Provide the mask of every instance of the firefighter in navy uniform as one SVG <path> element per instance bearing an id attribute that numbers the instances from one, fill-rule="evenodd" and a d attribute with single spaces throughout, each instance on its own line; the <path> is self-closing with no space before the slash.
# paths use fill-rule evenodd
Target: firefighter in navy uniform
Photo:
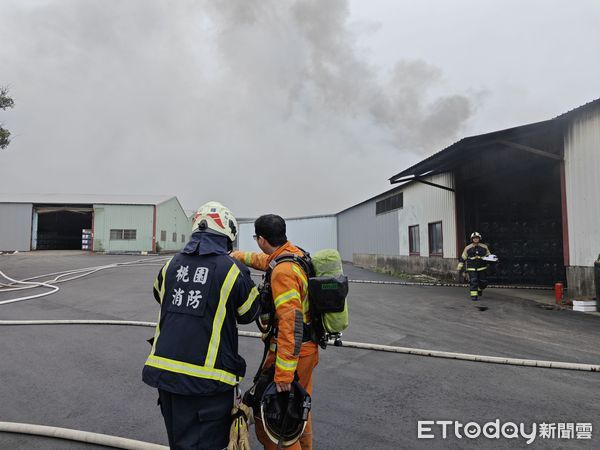
<path id="1" fill-rule="evenodd" d="M 238 338 L 237 323 L 246 324 L 256 319 L 260 313 L 260 303 L 257 290 L 246 267 L 229 256 L 237 231 L 236 220 L 229 210 L 218 202 L 209 202 L 199 209 L 193 221 L 192 236 L 182 252 L 177 254 L 162 267 L 154 284 L 154 296 L 161 306 L 150 353 L 143 370 L 143 382 L 158 389 L 160 408 L 165 421 L 170 449 L 222 449 L 227 447 L 236 386 L 245 374 L 246 363 L 238 353 Z"/>
<path id="2" fill-rule="evenodd" d="M 479 297 L 483 294 L 483 291 L 487 285 L 487 281 L 485 272 L 488 267 L 488 262 L 482 258 L 490 256 L 489 248 L 485 244 L 481 243 L 481 234 L 477 232 L 473 232 L 470 237 L 472 242 L 465 247 L 459 261 L 457 269 L 461 272 L 466 269 L 469 279 L 470 297 L 472 301 L 477 301 Z"/>

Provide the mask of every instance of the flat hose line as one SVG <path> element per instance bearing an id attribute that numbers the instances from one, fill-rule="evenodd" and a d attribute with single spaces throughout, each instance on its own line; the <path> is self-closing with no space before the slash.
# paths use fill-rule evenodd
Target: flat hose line
<path id="1" fill-rule="evenodd" d="M 80 442 L 108 447 L 131 450 L 168 450 L 170 447 L 151 443 L 110 435 L 64 428 L 23 423 L 8 422 L 0 421 L 0 432 L 23 434 L 55 438 Z"/>
<path id="2" fill-rule="evenodd" d="M 460 288 L 468 287 L 467 283 L 437 282 L 422 282 L 400 281 L 367 280 L 348 279 L 348 283 L 363 284 L 390 285 L 407 286 L 424 286 L 447 287 L 462 287 Z M 487 288 L 508 289 L 539 290 L 552 290 L 555 288 L 548 286 L 540 286 L 502 285 L 492 284 L 487 286 Z M 262 274 L 251 273 L 252 276 L 257 277 L 262 277 Z"/>
<path id="3" fill-rule="evenodd" d="M 403 354 L 477 362 L 529 367 L 572 370 L 591 372 L 600 372 L 600 365 L 550 361 L 525 359 L 479 355 L 404 347 L 347 341 L 343 341 L 338 347 L 342 347 Z M 110 325 L 156 327 L 156 322 L 110 320 L 0 320 L 0 326 L 39 325 Z M 239 335 L 244 337 L 261 338 L 262 334 L 257 332 L 239 331 Z"/>
<path id="4" fill-rule="evenodd" d="M 0 305 L 9 304 L 44 297 L 58 292 L 60 289 L 56 284 L 75 280 L 103 270 L 124 267 L 136 267 L 152 265 L 156 265 L 167 258 L 146 258 L 132 261 L 114 263 L 106 265 L 68 270 L 32 277 L 21 280 L 17 280 L 10 277 L 0 270 L 0 276 L 10 281 L 9 284 L 2 283 L 0 289 L 0 293 L 36 288 L 42 287 L 51 289 L 51 291 L 44 292 L 39 294 L 16 298 L 0 301 Z M 46 280 L 42 282 L 32 281 L 40 278 L 44 278 L 52 275 L 56 275 L 54 279 Z M 16 285 L 26 285 L 22 287 L 12 287 Z M 72 276 L 66 279 L 60 279 L 60 278 Z"/>

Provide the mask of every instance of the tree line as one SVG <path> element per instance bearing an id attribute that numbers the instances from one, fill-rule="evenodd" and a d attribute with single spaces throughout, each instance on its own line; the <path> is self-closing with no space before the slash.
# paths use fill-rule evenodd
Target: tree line
<path id="1" fill-rule="evenodd" d="M 8 88 L 0 88 L 0 109 L 5 110 L 13 107 L 14 103 L 13 99 L 8 95 Z M 4 128 L 0 122 L 0 149 L 4 149 L 9 145 L 10 141 L 10 131 Z"/>

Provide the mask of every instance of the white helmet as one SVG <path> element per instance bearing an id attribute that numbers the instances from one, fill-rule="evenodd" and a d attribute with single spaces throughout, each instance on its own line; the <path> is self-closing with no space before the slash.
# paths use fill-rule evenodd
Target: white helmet
<path id="1" fill-rule="evenodd" d="M 227 236 L 232 242 L 235 241 L 237 234 L 237 222 L 231 211 L 220 203 L 219 202 L 211 201 L 201 206 L 193 218 L 192 233 L 199 230 L 209 230 Z"/>
<path id="2" fill-rule="evenodd" d="M 482 237 L 480 233 L 478 232 L 473 232 L 470 237 L 471 239 L 471 240 L 476 237 L 480 239 L 480 241 Z"/>

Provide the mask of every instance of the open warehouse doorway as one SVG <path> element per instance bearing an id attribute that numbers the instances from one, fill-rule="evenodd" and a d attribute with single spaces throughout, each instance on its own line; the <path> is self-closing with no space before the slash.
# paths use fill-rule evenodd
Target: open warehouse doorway
<path id="1" fill-rule="evenodd" d="M 87 206 L 54 206 L 34 205 L 33 211 L 32 234 L 32 250 L 82 250 L 82 236 L 85 230 L 91 230 L 93 225 L 93 209 L 91 205 Z"/>
<path id="2" fill-rule="evenodd" d="M 524 136 L 520 133 L 503 142 L 493 141 L 479 148 L 456 171 L 457 201 L 459 226 L 459 243 L 464 247 L 472 231 L 479 231 L 483 236 L 483 240 L 500 259 L 500 264 L 487 275 L 491 283 L 527 285 L 551 285 L 557 282 L 564 282 L 566 278 L 563 248 L 561 173 L 562 161 L 561 148 L 553 148 L 552 143 L 561 141 L 534 134 Z"/>

